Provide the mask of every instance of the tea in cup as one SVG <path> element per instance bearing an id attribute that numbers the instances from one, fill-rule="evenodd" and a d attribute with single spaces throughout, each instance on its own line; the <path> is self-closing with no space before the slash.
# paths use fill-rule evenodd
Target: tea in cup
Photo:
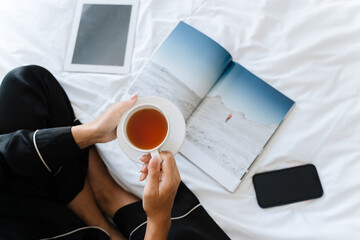
<path id="1" fill-rule="evenodd" d="M 161 163 L 161 158 L 159 152 L 159 150 L 163 145 L 168 137 L 169 133 L 169 122 L 167 117 L 163 111 L 157 106 L 153 104 L 141 104 L 134 107 L 127 112 L 124 118 L 122 129 L 122 133 L 127 144 L 132 148 L 137 151 L 144 153 L 150 153 L 152 157 L 157 156 Z"/>

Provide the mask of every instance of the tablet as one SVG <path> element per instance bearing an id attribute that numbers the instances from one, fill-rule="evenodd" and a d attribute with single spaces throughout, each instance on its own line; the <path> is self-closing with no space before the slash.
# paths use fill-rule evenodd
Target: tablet
<path id="1" fill-rule="evenodd" d="M 80 0 L 77 7 L 75 15 L 64 66 L 65 71 L 91 72 L 108 73 L 128 73 L 130 69 L 130 65 L 134 39 L 138 6 L 138 0 Z"/>

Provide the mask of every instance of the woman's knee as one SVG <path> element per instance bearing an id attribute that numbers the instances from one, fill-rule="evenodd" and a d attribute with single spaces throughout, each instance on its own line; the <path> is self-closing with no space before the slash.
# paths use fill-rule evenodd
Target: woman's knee
<path id="1" fill-rule="evenodd" d="M 9 86 L 18 85 L 24 85 L 33 87 L 43 83 L 45 80 L 52 79 L 56 80 L 55 79 L 51 73 L 46 69 L 40 66 L 34 65 L 26 65 L 28 66 L 24 66 L 16 68 L 9 72 L 4 78 L 2 82 L 1 87 L 2 88 Z"/>

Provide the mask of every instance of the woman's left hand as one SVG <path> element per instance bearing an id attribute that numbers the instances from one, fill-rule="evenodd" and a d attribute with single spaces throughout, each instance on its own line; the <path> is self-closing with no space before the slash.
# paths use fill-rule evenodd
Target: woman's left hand
<path id="1" fill-rule="evenodd" d="M 137 100 L 137 96 L 135 93 L 129 100 L 125 101 L 118 102 L 113 105 L 107 109 L 102 113 L 100 117 L 93 121 L 86 124 L 74 126 L 71 130 L 74 138 L 76 142 L 81 149 L 96 143 L 103 143 L 111 141 L 116 138 L 116 129 L 119 123 L 121 117 L 124 112 L 134 106 Z"/>

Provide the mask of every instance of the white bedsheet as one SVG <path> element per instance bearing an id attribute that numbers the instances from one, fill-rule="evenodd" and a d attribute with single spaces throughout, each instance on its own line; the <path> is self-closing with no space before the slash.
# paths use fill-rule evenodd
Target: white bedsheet
<path id="1" fill-rule="evenodd" d="M 74 0 L 51 1 L 47 0 L 1 0 L 0 5 L 0 79 L 13 68 L 28 64 L 37 64 L 48 68 L 62 84 L 69 96 L 78 117 L 84 122 L 96 118 L 104 109 L 122 96 L 126 88 L 153 51 L 180 18 L 207 34 L 228 49 L 234 59 L 267 82 L 297 102 L 296 106 L 267 146 L 235 193 L 229 193 L 190 162 L 177 156 L 177 162 L 184 182 L 197 196 L 208 212 L 232 239 L 265 239 L 269 240 L 292 239 L 360 239 L 360 40 L 360 2 L 339 0 L 328 1 L 316 0 L 311 1 L 245 0 L 141 0 L 131 71 L 129 75 L 114 75 L 83 73 L 68 73 L 63 71 L 64 59 L 76 3 Z M 299 165 L 312 162 L 317 167 L 324 190 L 324 196 L 319 199 L 264 210 L 257 205 L 251 177 L 258 172 Z M 138 167 L 123 156 L 116 141 L 98 146 L 105 161 L 120 184 L 141 197 L 143 184 L 138 181 Z"/>

